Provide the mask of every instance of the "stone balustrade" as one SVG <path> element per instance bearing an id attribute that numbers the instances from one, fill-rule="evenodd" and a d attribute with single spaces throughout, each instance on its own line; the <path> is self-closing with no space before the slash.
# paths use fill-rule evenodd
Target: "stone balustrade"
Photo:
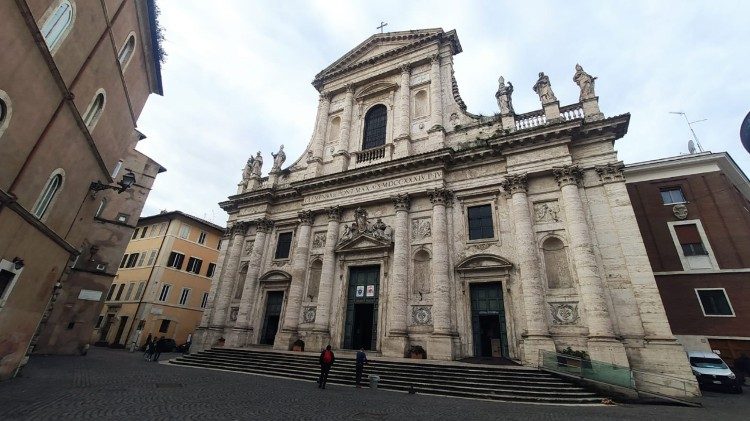
<path id="1" fill-rule="evenodd" d="M 353 152 L 356 156 L 356 163 L 359 164 L 382 160 L 386 158 L 390 159 L 392 144 L 387 144 L 380 147 L 359 151 Z"/>
<path id="2" fill-rule="evenodd" d="M 547 120 L 543 110 L 537 110 L 523 114 L 517 115 L 515 121 L 515 126 L 516 130 L 521 130 L 540 126 L 546 124 Z"/>
<path id="3" fill-rule="evenodd" d="M 571 104 L 560 108 L 560 112 L 562 117 L 565 121 L 569 121 L 579 119 L 584 119 L 584 111 L 582 106 L 579 102 L 574 104 Z"/>

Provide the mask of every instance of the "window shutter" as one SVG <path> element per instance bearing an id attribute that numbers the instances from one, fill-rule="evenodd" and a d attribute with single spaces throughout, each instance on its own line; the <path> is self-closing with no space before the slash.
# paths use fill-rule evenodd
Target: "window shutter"
<path id="1" fill-rule="evenodd" d="M 687 225 L 674 225 L 675 232 L 679 241 L 681 245 L 692 244 L 701 244 L 702 242 L 700 235 L 695 224 L 691 224 Z"/>

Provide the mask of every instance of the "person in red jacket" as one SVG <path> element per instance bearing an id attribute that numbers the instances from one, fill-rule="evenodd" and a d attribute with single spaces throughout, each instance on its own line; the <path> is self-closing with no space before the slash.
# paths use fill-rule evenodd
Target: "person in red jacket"
<path id="1" fill-rule="evenodd" d="M 335 357 L 330 345 L 328 345 L 325 350 L 321 352 L 319 360 L 321 368 L 320 376 L 318 382 L 318 387 L 325 390 L 325 385 L 327 381 L 329 372 L 335 360 Z"/>

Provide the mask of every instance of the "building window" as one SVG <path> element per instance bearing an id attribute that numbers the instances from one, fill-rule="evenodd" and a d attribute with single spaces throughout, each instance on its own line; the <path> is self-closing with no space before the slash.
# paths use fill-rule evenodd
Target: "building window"
<path id="1" fill-rule="evenodd" d="M 206 232 L 201 231 L 198 238 L 198 243 L 201 244 L 205 244 L 206 239 L 207 235 Z"/>
<path id="2" fill-rule="evenodd" d="M 682 189 L 679 187 L 673 187 L 669 188 L 665 188 L 660 190 L 661 195 L 663 204 L 668 205 L 682 203 L 686 202 Z"/>
<path id="3" fill-rule="evenodd" d="M 32 210 L 32 212 L 37 218 L 41 219 L 45 214 L 63 183 L 63 175 L 55 172 L 49 180 Z"/>
<path id="4" fill-rule="evenodd" d="M 170 325 L 170 320 L 162 320 L 160 325 L 159 332 L 162 333 L 167 333 Z"/>
<path id="5" fill-rule="evenodd" d="M 137 264 L 135 265 L 139 267 L 143 266 L 144 261 L 146 256 L 146 252 L 143 252 L 139 254 L 139 258 Z"/>
<path id="6" fill-rule="evenodd" d="M 98 316 L 97 322 L 95 326 L 95 328 L 100 328 L 103 320 L 104 318 L 104 316 L 100 316 L 102 315 Z"/>
<path id="7" fill-rule="evenodd" d="M 181 269 L 184 259 L 185 256 L 183 254 L 175 252 L 171 252 L 167 263 L 167 267 L 172 267 L 177 269 Z"/>
<path id="8" fill-rule="evenodd" d="M 131 239 L 136 239 L 136 236 L 137 238 L 140 230 L 140 228 L 136 228 L 133 233 L 131 237 Z"/>
<path id="9" fill-rule="evenodd" d="M 108 292 L 106 300 L 108 301 L 111 300 L 114 291 L 116 287 L 116 284 L 112 284 Z"/>
<path id="10" fill-rule="evenodd" d="M 697 295 L 703 312 L 704 316 L 733 316 L 735 315 L 732 307 L 724 288 L 706 288 L 704 289 L 695 289 Z"/>
<path id="11" fill-rule="evenodd" d="M 132 298 L 135 300 L 139 300 L 141 297 L 145 284 L 145 282 L 140 282 L 137 289 L 134 297 Z"/>
<path id="12" fill-rule="evenodd" d="M 121 298 L 125 285 L 124 283 L 122 284 L 120 284 L 116 295 L 114 300 L 118 302 Z"/>
<path id="13" fill-rule="evenodd" d="M 211 277 L 212 277 L 215 271 L 216 265 L 215 263 L 209 263 L 208 266 L 206 276 L 210 278 Z"/>
<path id="14" fill-rule="evenodd" d="M 186 305 L 187 301 L 189 297 L 190 289 L 188 288 L 183 288 L 181 292 L 181 294 L 179 302 L 180 305 Z"/>
<path id="15" fill-rule="evenodd" d="M 0 137 L 8 127 L 12 112 L 11 103 L 9 97 L 5 91 L 0 90 Z"/>
<path id="16" fill-rule="evenodd" d="M 668 222 L 668 226 L 684 270 L 719 269 L 718 263 L 713 255 L 711 248 L 704 231 L 700 219 L 682 221 Z"/>
<path id="17" fill-rule="evenodd" d="M 125 297 L 125 301 L 127 301 L 131 299 L 133 290 L 135 285 L 135 283 L 130 283 L 128 286 L 128 288 Z"/>
<path id="18" fill-rule="evenodd" d="M 291 248 L 292 234 L 290 231 L 285 233 L 281 233 L 278 235 L 276 251 L 275 252 L 275 259 L 285 259 L 289 258 L 290 248 Z"/>
<path id="19" fill-rule="evenodd" d="M 223 243 L 222 239 L 219 239 L 219 240 L 217 244 L 217 250 L 220 250 L 221 249 L 222 241 Z"/>
<path id="20" fill-rule="evenodd" d="M 148 226 L 145 227 L 144 226 L 141 232 L 140 238 L 144 238 L 146 236 L 148 228 Z"/>
<path id="21" fill-rule="evenodd" d="M 147 266 L 152 266 L 154 263 L 157 253 L 157 251 L 156 250 L 152 250 L 150 253 L 149 258 L 147 262 Z"/>
<path id="22" fill-rule="evenodd" d="M 199 275 L 202 264 L 202 260 L 194 257 L 190 257 L 187 264 L 186 271 L 191 272 Z"/>
<path id="23" fill-rule="evenodd" d="M 681 246 L 684 255 L 689 256 L 706 255 L 708 254 L 703 244 L 698 230 L 696 224 L 688 224 L 684 225 L 675 225 L 674 227 L 676 235 Z"/>
<path id="24" fill-rule="evenodd" d="M 494 232 L 492 222 L 492 209 L 491 205 L 483 205 L 477 206 L 469 207 L 467 211 L 468 215 L 469 240 L 485 239 L 494 237 Z"/>
<path id="25" fill-rule="evenodd" d="M 118 54 L 118 60 L 122 70 L 124 71 L 129 61 L 133 54 L 135 47 L 135 36 L 131 33 L 128 37 L 126 41 L 120 50 Z"/>
<path id="26" fill-rule="evenodd" d="M 126 264 L 129 257 L 129 254 L 124 254 L 119 267 L 122 268 L 124 268 Z"/>
<path id="27" fill-rule="evenodd" d="M 135 267 L 136 264 L 139 256 L 139 253 L 133 253 L 132 255 L 131 253 L 126 264 L 125 268 L 130 268 Z"/>
<path id="28" fill-rule="evenodd" d="M 365 115 L 364 136 L 362 150 L 365 150 L 378 147 L 385 144 L 386 136 L 387 114 L 386 106 L 379 104 L 371 108 Z"/>
<path id="29" fill-rule="evenodd" d="M 95 214 L 95 217 L 100 217 L 105 208 L 107 204 L 107 200 L 106 198 L 102 198 L 98 207 Z"/>
<path id="30" fill-rule="evenodd" d="M 202 298 L 200 307 L 202 308 L 206 308 L 209 294 L 208 292 L 204 292 Z"/>
<path id="31" fill-rule="evenodd" d="M 103 110 L 105 103 L 105 96 L 103 91 L 97 94 L 88 108 L 86 112 L 83 116 L 83 120 L 85 124 L 88 128 L 91 133 L 96 125 Z"/>
<path id="32" fill-rule="evenodd" d="M 64 0 L 57 5 L 55 9 L 48 17 L 42 25 L 40 29 L 43 37 L 51 53 L 57 48 L 68 33 L 73 22 L 74 12 L 72 4 L 68 0 Z"/>
<path id="33" fill-rule="evenodd" d="M 4 260 L 0 260 L 0 309 L 4 306 L 6 301 L 10 294 L 22 270 L 23 269 L 16 269 L 15 265 L 12 261 Z"/>
<path id="34" fill-rule="evenodd" d="M 180 227 L 179 236 L 179 237 L 183 239 L 187 239 L 189 235 L 190 231 L 190 227 L 188 225 L 184 225 L 184 224 Z"/>
<path id="35" fill-rule="evenodd" d="M 162 285 L 162 289 L 158 300 L 164 302 L 167 300 L 171 287 L 171 285 L 167 284 Z"/>

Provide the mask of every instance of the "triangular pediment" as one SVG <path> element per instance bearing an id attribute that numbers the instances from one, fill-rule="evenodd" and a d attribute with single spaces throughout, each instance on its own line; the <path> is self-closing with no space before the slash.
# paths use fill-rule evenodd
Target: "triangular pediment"
<path id="1" fill-rule="evenodd" d="M 352 252 L 387 249 L 391 248 L 393 243 L 388 239 L 379 238 L 368 233 L 363 233 L 353 237 L 351 239 L 340 241 L 336 248 L 336 252 Z"/>

